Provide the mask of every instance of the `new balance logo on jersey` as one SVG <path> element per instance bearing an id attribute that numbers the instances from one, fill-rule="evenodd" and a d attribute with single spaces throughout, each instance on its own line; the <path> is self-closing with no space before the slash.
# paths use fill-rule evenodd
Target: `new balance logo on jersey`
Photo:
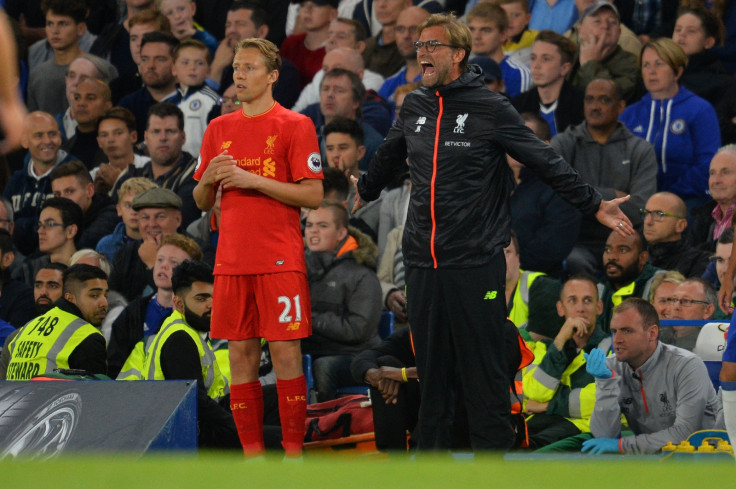
<path id="1" fill-rule="evenodd" d="M 419 133 L 421 129 L 422 125 L 426 123 L 426 117 L 419 117 L 417 121 L 417 126 L 415 132 Z"/>
<path id="2" fill-rule="evenodd" d="M 227 149 L 231 146 L 232 142 L 233 141 L 224 141 L 221 145 L 221 150 Z"/>
<path id="3" fill-rule="evenodd" d="M 300 327 L 300 322 L 292 322 L 290 323 L 289 323 L 286 329 L 288 331 L 298 331 Z"/>
<path id="4" fill-rule="evenodd" d="M 496 298 L 497 296 L 497 291 L 493 290 L 495 291 L 487 291 L 483 299 L 484 300 L 492 300 Z"/>
<path id="5" fill-rule="evenodd" d="M 453 131 L 454 133 L 459 134 L 464 134 L 464 128 L 466 119 L 467 121 L 468 113 L 464 114 L 458 115 L 456 119 L 456 126 Z"/>

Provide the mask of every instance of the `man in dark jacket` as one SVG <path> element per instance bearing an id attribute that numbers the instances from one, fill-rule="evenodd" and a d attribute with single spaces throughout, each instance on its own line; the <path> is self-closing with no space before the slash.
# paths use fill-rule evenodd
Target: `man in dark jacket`
<path id="1" fill-rule="evenodd" d="M 691 246 L 682 234 L 687 226 L 687 211 L 684 201 L 674 194 L 669 192 L 660 192 L 651 196 L 642 212 L 644 220 L 644 229 L 643 233 L 648 243 L 649 261 L 653 266 L 666 270 L 677 270 L 687 278 L 694 277 L 701 277 L 709 263 L 710 253 Z"/>
<path id="2" fill-rule="evenodd" d="M 576 209 L 566 202 L 548 185 L 543 182 L 531 171 L 509 156 L 509 164 L 513 171 L 517 184 L 510 199 L 510 208 L 513 231 L 517 233 L 522 269 L 533 270 L 559 277 L 563 272 L 563 262 L 575 245 L 580 229 L 582 217 Z M 531 112 L 520 113 L 527 126 L 534 131 L 535 135 L 545 142 L 549 142 L 550 136 L 549 125 L 541 116 Z"/>
<path id="3" fill-rule="evenodd" d="M 604 201 L 596 190 L 587 184 L 548 146 L 534 135 L 507 100 L 486 88 L 479 68 L 467 65 L 472 43 L 469 29 L 451 15 L 436 14 L 429 17 L 418 29 L 421 39 L 415 43 L 424 86 L 406 96 L 399 117 L 372 162 L 370 170 L 359 179 L 358 194 L 367 201 L 375 200 L 409 158 L 412 186 L 403 244 L 406 273 L 408 318 L 412 326 L 422 398 L 420 410 L 420 449 L 449 449 L 455 384 L 460 382 L 464 391 L 473 393 L 465 401 L 473 450 L 511 448 L 515 438 L 510 419 L 510 402 L 505 374 L 506 350 L 503 346 L 502 326 L 507 314 L 504 298 L 505 266 L 503 251 L 511 239 L 508 200 L 513 184 L 505 153 L 522 162 L 586 215 L 596 213 L 600 221 L 628 236 L 633 230 L 629 221 L 617 206 L 627 198 Z"/>
<path id="4" fill-rule="evenodd" d="M 0 229 L 0 274 L 2 278 L 0 293 L 0 318 L 16 328 L 20 328 L 37 315 L 33 305 L 33 291 L 29 285 L 19 280 L 12 279 L 9 268 L 15 257 L 11 235 L 6 229 Z"/>
<path id="5" fill-rule="evenodd" d="M 83 210 L 83 223 L 78 243 L 77 249 L 89 248 L 95 249 L 100 239 L 112 232 L 119 221 L 115 208 L 110 198 L 104 194 L 97 194 L 88 170 L 82 162 L 74 161 L 59 166 L 52 171 L 50 177 L 52 190 L 55 197 L 62 197 L 72 200 Z"/>
<path id="6" fill-rule="evenodd" d="M 380 285 L 375 270 L 377 259 L 377 248 L 368 237 L 353 228 L 348 229 L 348 215 L 343 205 L 325 200 L 318 209 L 308 212 L 305 234 L 307 247 L 306 260 L 312 311 L 312 336 L 302 340 L 302 352 L 313 355 L 315 381 L 319 403 L 334 399 L 340 387 L 354 385 L 350 372 L 350 364 L 354 356 L 365 349 L 376 346 L 380 341 L 377 330 L 382 308 Z"/>
<path id="7" fill-rule="evenodd" d="M 62 141 L 58 125 L 52 115 L 40 111 L 29 114 L 26 119 L 22 144 L 28 151 L 27 160 L 23 168 L 12 175 L 3 194 L 13 204 L 14 220 L 13 240 L 16 246 L 23 255 L 28 255 L 36 251 L 38 244 L 36 226 L 43 202 L 47 198 L 52 196 L 49 174 L 59 164 L 72 160 L 71 155 L 60 149 Z"/>

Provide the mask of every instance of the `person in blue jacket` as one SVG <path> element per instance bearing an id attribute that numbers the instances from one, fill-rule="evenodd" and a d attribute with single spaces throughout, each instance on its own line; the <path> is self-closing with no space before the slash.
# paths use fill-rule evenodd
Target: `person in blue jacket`
<path id="1" fill-rule="evenodd" d="M 635 136 L 643 137 L 654 146 L 658 164 L 657 191 L 668 191 L 676 194 L 684 200 L 690 209 L 691 205 L 701 204 L 707 200 L 709 164 L 720 145 L 720 131 L 716 112 L 709 103 L 678 84 L 688 61 L 687 55 L 677 43 L 667 38 L 661 38 L 643 45 L 639 62 L 647 92 L 641 100 L 626 108 L 619 118 Z"/>

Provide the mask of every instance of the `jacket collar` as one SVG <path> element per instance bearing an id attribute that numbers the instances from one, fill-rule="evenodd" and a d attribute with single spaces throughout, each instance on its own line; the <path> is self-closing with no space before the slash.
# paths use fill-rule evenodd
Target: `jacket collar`
<path id="1" fill-rule="evenodd" d="M 641 374 L 641 380 L 649 378 L 651 373 L 656 369 L 660 358 L 664 349 L 663 344 L 659 340 L 657 346 L 652 354 L 639 369 L 635 369 Z M 636 371 L 629 366 L 632 372 Z"/>
<path id="2" fill-rule="evenodd" d="M 448 92 L 459 89 L 468 87 L 472 88 L 485 86 L 483 79 L 482 69 L 478 65 L 470 64 L 466 72 L 462 73 L 459 77 L 448 84 L 437 87 L 423 87 L 422 89 L 430 93 L 439 92 L 440 96 Z"/>
<path id="3" fill-rule="evenodd" d="M 649 243 L 648 250 L 652 259 L 655 258 L 668 255 L 678 254 L 682 251 L 687 248 L 687 242 L 682 238 L 676 241 L 657 243 Z"/>

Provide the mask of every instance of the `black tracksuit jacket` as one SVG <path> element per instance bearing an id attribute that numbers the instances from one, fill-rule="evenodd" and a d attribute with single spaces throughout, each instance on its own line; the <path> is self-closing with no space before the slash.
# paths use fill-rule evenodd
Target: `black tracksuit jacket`
<path id="1" fill-rule="evenodd" d="M 437 88 L 422 87 L 407 95 L 398 118 L 371 162 L 369 171 L 360 178 L 358 188 L 361 199 L 368 201 L 378 198 L 381 190 L 403 166 L 408 155 L 412 189 L 403 241 L 404 260 L 407 266 L 429 268 L 465 268 L 481 266 L 490 262 L 492 256 L 502 250 L 510 241 L 509 197 L 514 185 L 511 172 L 506 160 L 506 152 L 521 162 L 584 214 L 595 214 L 601 201 L 599 192 L 585 182 L 550 146 L 539 140 L 525 124 L 508 100 L 485 87 L 480 68 L 472 64 L 467 71 L 451 83 Z"/>

